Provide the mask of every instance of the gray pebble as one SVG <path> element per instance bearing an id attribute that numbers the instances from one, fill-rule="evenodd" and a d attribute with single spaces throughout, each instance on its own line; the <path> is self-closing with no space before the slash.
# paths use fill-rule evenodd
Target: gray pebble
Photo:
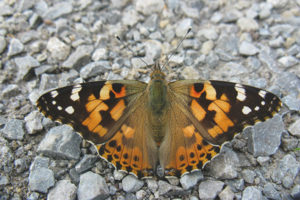
<path id="1" fill-rule="evenodd" d="M 12 98 L 16 96 L 21 92 L 19 86 L 15 84 L 10 84 L 6 86 L 1 92 L 1 96 L 4 98 Z"/>
<path id="2" fill-rule="evenodd" d="M 135 176 L 131 175 L 127 175 L 126 177 L 122 179 L 122 183 L 123 189 L 125 192 L 135 192 L 142 188 L 142 187 L 144 184 L 144 182 L 136 178 Z"/>
<path id="3" fill-rule="evenodd" d="M 268 198 L 269 199 L 280 200 L 281 198 L 280 194 L 275 188 L 272 183 L 268 183 L 264 185 L 263 192 L 264 196 Z"/>
<path id="4" fill-rule="evenodd" d="M 90 57 L 93 50 L 93 48 L 92 46 L 84 45 L 76 48 L 76 49 L 67 59 L 62 65 L 62 67 L 75 69 L 77 70 L 81 68 L 83 66 L 89 62 Z"/>
<path id="5" fill-rule="evenodd" d="M 248 139 L 248 150 L 255 156 L 268 156 L 273 154 L 276 152 L 280 145 L 281 139 L 281 135 L 284 130 L 284 125 L 282 120 L 282 116 L 277 115 L 263 123 L 259 123 L 253 127 L 249 127 L 249 129 L 252 133 Z"/>
<path id="6" fill-rule="evenodd" d="M 255 174 L 256 176 L 255 172 L 248 169 L 246 169 L 242 171 L 242 175 L 246 183 L 253 184 L 254 182 Z"/>
<path id="7" fill-rule="evenodd" d="M 177 24 L 175 32 L 177 37 L 181 38 L 181 37 L 185 36 L 186 32 L 187 34 L 188 29 L 192 27 L 193 25 L 193 20 L 190 18 L 185 18 L 181 20 L 177 23 Z"/>
<path id="8" fill-rule="evenodd" d="M 4 137 L 9 139 L 16 140 L 22 140 L 24 136 L 25 132 L 24 133 L 23 124 L 24 122 L 22 120 L 14 119 L 10 119 L 5 125 L 3 129 L 1 129 L 1 131 Z"/>
<path id="9" fill-rule="evenodd" d="M 104 178 L 101 176 L 92 172 L 86 172 L 80 176 L 80 182 L 78 188 L 77 194 L 78 200 L 82 200 L 97 199 L 102 200 L 106 199 L 109 195 L 109 190 Z"/>
<path id="10" fill-rule="evenodd" d="M 257 54 L 259 51 L 260 50 L 251 43 L 246 41 L 244 41 L 242 42 L 241 43 L 239 47 L 239 53 L 242 55 L 251 56 Z"/>
<path id="11" fill-rule="evenodd" d="M 85 79 L 89 78 L 94 77 L 101 74 L 102 73 L 106 72 L 110 67 L 110 63 L 107 61 L 101 61 L 103 60 L 89 63 L 81 68 L 80 73 L 80 78 L 81 76 L 84 80 Z"/>
<path id="12" fill-rule="evenodd" d="M 56 37 L 51 37 L 48 41 L 47 46 L 47 50 L 50 51 L 52 58 L 56 59 L 57 60 L 65 60 L 69 54 L 70 52 L 70 46 L 67 45 L 58 38 Z"/>
<path id="13" fill-rule="evenodd" d="M 263 198 L 261 191 L 256 187 L 254 186 L 249 186 L 247 187 L 246 187 L 242 194 L 242 200 L 262 200 Z"/>
<path id="14" fill-rule="evenodd" d="M 292 156 L 288 154 L 289 155 L 285 155 L 281 160 L 277 162 L 277 166 L 276 168 L 272 170 L 271 175 L 272 180 L 276 183 L 278 184 L 282 183 L 284 187 L 289 188 L 292 186 L 293 182 L 293 181 L 298 173 L 300 166 L 299 162 Z"/>
<path id="15" fill-rule="evenodd" d="M 48 189 L 50 189 L 50 187 L 54 186 L 55 182 L 54 175 L 53 171 L 47 168 L 41 167 L 37 168 L 34 168 L 36 169 L 30 171 L 29 178 L 29 186 L 32 191 L 35 191 L 43 193 L 47 193 Z"/>
<path id="16" fill-rule="evenodd" d="M 4 186 L 8 184 L 9 184 L 9 180 L 8 176 L 4 176 L 0 175 L 0 186 Z"/>
<path id="17" fill-rule="evenodd" d="M 288 131 L 293 135 L 299 138 L 300 136 L 300 130 L 299 132 L 300 128 L 300 119 L 298 119 L 289 126 Z"/>
<path id="18" fill-rule="evenodd" d="M 23 52 L 24 48 L 24 46 L 21 42 L 21 41 L 15 38 L 11 39 L 9 44 L 8 51 L 8 56 L 13 56 L 18 54 L 22 52 Z"/>
<path id="19" fill-rule="evenodd" d="M 34 112 L 31 112 L 24 118 L 25 122 L 25 126 L 28 133 L 30 134 L 34 134 L 43 129 L 42 120 L 43 117 L 41 113 L 37 111 L 32 111 Z"/>
<path id="20" fill-rule="evenodd" d="M 187 190 L 195 186 L 198 182 L 204 178 L 202 172 L 200 171 L 196 171 L 198 172 L 192 172 L 194 173 L 187 174 L 181 177 L 180 180 L 181 185 L 183 188 L 183 189 Z"/>
<path id="21" fill-rule="evenodd" d="M 236 153 L 230 149 L 225 147 L 223 147 L 221 153 L 210 162 L 208 166 L 209 166 L 209 170 L 211 175 L 215 177 L 217 179 L 232 179 L 237 177 L 238 176 L 237 167 L 239 164 L 239 159 Z"/>
<path id="22" fill-rule="evenodd" d="M 82 159 L 76 164 L 75 168 L 78 173 L 81 173 L 86 171 L 92 168 L 93 166 L 94 168 L 94 163 L 97 161 L 98 157 L 99 156 L 93 155 L 84 155 Z"/>
<path id="23" fill-rule="evenodd" d="M 137 0 L 136 3 L 136 9 L 141 12 L 145 15 L 149 15 L 154 13 L 158 13 L 162 12 L 162 11 L 164 7 L 164 2 L 159 0 Z"/>
<path id="24" fill-rule="evenodd" d="M 59 180 L 55 185 L 55 187 L 50 190 L 47 196 L 47 199 L 50 200 L 74 200 L 76 199 L 76 195 L 77 189 L 75 185 L 70 182 L 72 181 L 66 180 Z"/>
<path id="25" fill-rule="evenodd" d="M 218 194 L 222 191 L 224 184 L 222 181 L 206 180 L 208 181 L 202 181 L 199 186 L 199 198 L 202 199 L 212 199 L 216 198 Z"/>
<path id="26" fill-rule="evenodd" d="M 60 17 L 64 15 L 70 14 L 73 10 L 72 4 L 69 2 L 60 2 L 62 3 L 58 3 L 54 4 L 54 6 L 47 9 L 47 12 L 43 13 L 43 18 L 51 20 L 53 20 Z"/>
<path id="27" fill-rule="evenodd" d="M 40 143 L 38 147 L 38 152 L 48 156 L 53 157 L 65 159 L 78 159 L 80 155 L 80 149 L 81 137 L 73 131 L 71 127 L 67 125 L 61 125 L 63 126 L 58 126 L 51 129 Z"/>
<path id="28" fill-rule="evenodd" d="M 15 58 L 15 62 L 18 68 L 18 79 L 21 80 L 27 80 L 29 76 L 33 74 L 33 69 L 39 66 L 40 66 L 40 64 L 36 59 L 31 56 L 27 55 L 28 56 L 21 57 L 17 57 Z"/>
<path id="29" fill-rule="evenodd" d="M 226 186 L 225 189 L 224 189 L 220 192 L 218 196 L 219 196 L 220 200 L 234 200 L 234 196 L 235 196 L 233 192 L 230 187 L 231 186 Z"/>

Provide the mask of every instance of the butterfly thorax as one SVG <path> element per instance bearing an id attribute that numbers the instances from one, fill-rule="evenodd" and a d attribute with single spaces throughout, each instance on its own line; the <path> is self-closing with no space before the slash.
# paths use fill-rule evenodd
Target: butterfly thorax
<path id="1" fill-rule="evenodd" d="M 149 117 L 152 128 L 152 130 L 153 138 L 158 145 L 160 145 L 161 141 L 162 141 L 165 134 L 164 128 L 165 126 L 165 118 L 168 105 L 167 102 L 167 83 L 165 79 L 165 74 L 158 68 L 153 71 L 150 75 L 151 79 L 148 85 L 149 97 L 149 103 L 148 107 L 150 111 L 149 113 Z"/>

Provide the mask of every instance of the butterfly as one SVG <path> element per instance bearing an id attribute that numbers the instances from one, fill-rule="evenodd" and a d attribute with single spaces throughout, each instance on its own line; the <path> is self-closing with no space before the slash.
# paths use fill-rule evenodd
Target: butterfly
<path id="1" fill-rule="evenodd" d="M 261 89 L 236 83 L 218 81 L 180 80 L 172 82 L 166 82 L 166 76 L 159 65 L 155 64 L 150 75 L 151 80 L 147 83 L 133 80 L 112 80 L 83 83 L 56 89 L 46 93 L 37 100 L 37 107 L 46 117 L 70 125 L 85 139 L 95 145 L 100 156 L 112 164 L 119 170 L 125 171 L 139 177 L 147 177 L 155 175 L 158 164 L 162 167 L 165 176 L 175 176 L 180 177 L 185 174 L 203 168 L 205 164 L 218 154 L 223 143 L 230 140 L 245 127 L 270 118 L 279 111 L 282 104 L 280 100 L 276 95 Z"/>

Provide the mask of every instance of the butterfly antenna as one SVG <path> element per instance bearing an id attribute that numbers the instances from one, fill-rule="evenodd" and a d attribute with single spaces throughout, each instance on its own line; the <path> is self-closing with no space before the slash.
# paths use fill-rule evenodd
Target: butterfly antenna
<path id="1" fill-rule="evenodd" d="M 190 32 L 190 31 L 193 29 L 189 28 L 186 33 L 177 46 L 175 50 L 174 49 L 168 57 L 167 56 L 167 61 L 166 62 L 162 67 L 162 69 L 168 64 L 170 60 L 174 55 L 174 54 L 178 49 L 181 45 L 183 41 L 187 38 L 187 36 Z"/>
<path id="2" fill-rule="evenodd" d="M 120 40 L 122 39 L 118 36 L 116 36 L 116 39 L 120 41 L 119 42 L 123 45 L 135 56 L 136 56 L 136 53 L 126 44 L 125 44 L 123 40 Z M 148 64 L 143 58 L 139 57 L 138 57 L 147 67 L 148 65 Z"/>

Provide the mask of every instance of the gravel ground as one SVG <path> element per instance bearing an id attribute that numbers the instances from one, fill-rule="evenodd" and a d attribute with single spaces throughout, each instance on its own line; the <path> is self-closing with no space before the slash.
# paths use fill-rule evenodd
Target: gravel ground
<path id="1" fill-rule="evenodd" d="M 133 1 L 123 0 L 102 1 L 82 0 L 57 1 L 43 0 L 1 0 L 0 5 L 0 130 L 0 200 L 9 199 L 54 199 L 70 200 L 75 199 L 192 199 L 290 199 L 300 192 L 300 152 L 294 149 L 300 146 L 300 78 L 300 0 L 277 0 L 257 1 L 233 0 L 229 1 L 217 0 L 193 0 L 189 1 L 169 0 L 137 0 Z M 201 171 L 189 174 L 181 178 L 140 180 L 132 176 L 114 170 L 112 166 L 98 157 L 94 147 L 79 137 L 69 126 L 61 125 L 43 117 L 37 110 L 35 102 L 40 95 L 49 89 L 82 82 L 110 79 L 132 79 L 148 81 L 150 69 L 137 57 L 141 57 L 151 65 L 156 58 L 164 60 L 175 48 L 190 26 L 192 30 L 171 59 L 167 72 L 169 80 L 184 79 L 215 79 L 243 83 L 268 90 L 278 95 L 286 105 L 282 112 L 266 122 L 246 129 L 231 142 L 222 147 L 221 154 Z M 114 38 L 117 34 L 123 43 Z"/>

